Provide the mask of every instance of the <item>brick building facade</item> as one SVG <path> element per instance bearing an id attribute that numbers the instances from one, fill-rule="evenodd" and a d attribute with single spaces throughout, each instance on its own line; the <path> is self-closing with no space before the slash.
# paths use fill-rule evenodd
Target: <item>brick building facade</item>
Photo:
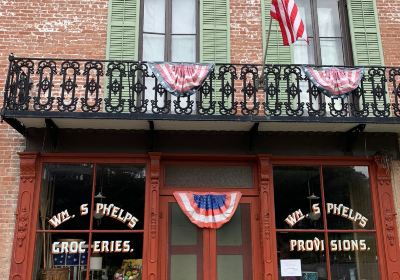
<path id="1" fill-rule="evenodd" d="M 0 4 L 0 73 L 0 88 L 4 89 L 8 68 L 8 57 L 11 52 L 20 57 L 42 57 L 80 59 L 106 59 L 107 36 L 108 0 L 75 0 L 66 2 L 58 0 L 26 1 L 2 0 Z M 0 126 L 0 248 L 0 280 L 11 279 L 10 272 L 10 263 L 13 252 L 14 232 L 20 182 L 20 165 L 18 153 L 26 150 L 26 139 L 4 121 Z M 230 54 L 232 63 L 261 63 L 263 53 L 262 49 L 263 37 L 262 9 L 260 0 L 230 0 Z M 398 49 L 397 39 L 400 33 L 400 1 L 377 0 L 377 6 L 385 66 L 398 66 L 400 62 L 400 53 Z M 395 202 L 397 215 L 397 226 L 400 232 L 400 164 L 399 160 L 393 160 L 391 169 Z M 3 95 L 0 95 L 0 103 L 3 104 Z M 395 277 L 387 279 L 399 279 Z"/>

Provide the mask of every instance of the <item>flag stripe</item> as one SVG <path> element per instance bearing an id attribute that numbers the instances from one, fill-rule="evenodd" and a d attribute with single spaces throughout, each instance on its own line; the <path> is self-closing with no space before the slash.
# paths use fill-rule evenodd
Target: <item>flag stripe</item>
<path id="1" fill-rule="evenodd" d="M 304 40 L 308 42 L 307 36 L 304 23 L 300 16 L 298 7 L 293 0 L 272 0 L 271 8 L 270 13 L 271 17 L 278 21 L 279 23 L 284 45 L 289 45 L 300 39 Z"/>

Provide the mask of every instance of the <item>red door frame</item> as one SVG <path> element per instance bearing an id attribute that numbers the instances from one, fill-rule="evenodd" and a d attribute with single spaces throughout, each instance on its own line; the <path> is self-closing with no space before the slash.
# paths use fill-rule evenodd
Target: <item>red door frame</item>
<path id="1" fill-rule="evenodd" d="M 205 162 L 209 164 L 232 163 L 248 163 L 255 167 L 255 188 L 251 190 L 244 190 L 245 195 L 259 197 L 259 212 L 255 219 L 259 221 L 259 231 L 261 238 L 261 248 L 262 262 L 260 271 L 264 275 L 260 279 L 268 280 L 277 279 L 278 274 L 277 265 L 272 166 L 276 164 L 301 165 L 368 165 L 370 172 L 370 180 L 376 228 L 380 275 L 382 280 L 400 280 L 400 257 L 399 238 L 397 232 L 391 175 L 383 159 L 379 157 L 368 158 L 338 157 L 331 158 L 323 157 L 278 157 L 267 155 L 248 156 L 179 154 L 163 154 L 159 153 L 139 154 L 70 154 L 64 153 L 54 154 L 20 153 L 20 181 L 11 264 L 10 279 L 15 280 L 31 279 L 39 202 L 39 193 L 43 163 L 139 163 L 146 164 L 148 172 L 146 186 L 146 197 L 144 247 L 144 280 L 158 280 L 160 275 L 164 274 L 160 252 L 166 252 L 163 248 L 163 242 L 159 242 L 158 237 L 164 235 L 165 227 L 158 224 L 163 217 L 160 213 L 160 195 L 170 195 L 174 188 L 160 188 L 163 182 L 162 169 L 162 161 L 197 162 Z"/>

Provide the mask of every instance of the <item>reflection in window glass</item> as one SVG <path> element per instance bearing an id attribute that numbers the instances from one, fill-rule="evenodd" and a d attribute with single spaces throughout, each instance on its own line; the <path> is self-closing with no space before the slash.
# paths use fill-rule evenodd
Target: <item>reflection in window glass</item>
<path id="1" fill-rule="evenodd" d="M 318 167 L 288 167 L 278 166 L 273 169 L 274 175 L 275 207 L 276 227 L 280 229 L 290 228 L 297 229 L 302 229 L 323 228 L 322 212 L 319 169 Z M 320 209 L 320 214 L 314 214 L 313 207 L 316 203 Z"/>
<path id="2" fill-rule="evenodd" d="M 39 229 L 54 229 L 61 230 L 72 229 L 76 230 L 89 228 L 89 216 L 80 216 L 79 210 L 81 205 L 85 203 L 90 207 L 92 187 L 92 166 L 86 164 L 78 165 L 56 164 L 52 164 L 45 167 L 42 179 L 42 186 L 40 195 L 39 224 Z M 67 222 L 61 222 L 65 220 Z"/>
<path id="3" fill-rule="evenodd" d="M 128 165 L 99 165 L 95 166 L 87 164 L 49 164 L 45 166 L 40 196 L 39 221 L 35 251 L 35 260 L 33 272 L 33 279 L 59 279 L 80 280 L 85 278 L 100 280 L 140 280 L 142 268 L 144 215 L 145 204 L 145 170 L 142 166 Z M 96 168 L 96 179 L 92 178 Z"/>
<path id="4" fill-rule="evenodd" d="M 143 229 L 144 225 L 145 180 L 145 173 L 143 167 L 114 165 L 98 165 L 97 170 L 96 187 L 94 201 L 94 208 L 95 212 L 93 216 L 94 219 L 93 224 L 95 229 L 121 230 L 136 229 Z M 136 223 L 132 222 L 133 216 L 137 219 Z"/>
<path id="5" fill-rule="evenodd" d="M 375 237 L 373 234 L 361 233 L 331 233 L 329 236 L 331 251 L 330 255 L 331 265 L 332 279 L 353 279 L 374 280 L 379 278 L 376 244 Z"/>
<path id="6" fill-rule="evenodd" d="M 278 233 L 277 236 L 278 260 L 279 272 L 279 279 L 288 280 L 294 280 L 311 279 L 315 280 L 320 279 L 328 279 L 326 268 L 326 255 L 325 248 L 320 246 L 324 239 L 324 235 L 319 233 Z M 285 260 L 288 259 L 301 259 L 301 268 L 303 276 L 301 277 L 282 277 L 281 274 L 280 260 Z M 314 242 L 317 237 L 320 243 Z M 311 243 L 307 241 L 311 240 Z M 332 279 L 338 279 L 337 277 Z M 309 245 L 312 244 L 312 247 Z M 304 278 L 309 277 L 311 278 Z"/>
<path id="7" fill-rule="evenodd" d="M 327 204 L 327 220 L 329 229 L 374 229 L 373 212 L 371 202 L 371 195 L 369 181 L 368 167 L 364 166 L 358 166 L 356 167 L 325 167 L 323 170 L 325 193 L 325 197 Z"/>

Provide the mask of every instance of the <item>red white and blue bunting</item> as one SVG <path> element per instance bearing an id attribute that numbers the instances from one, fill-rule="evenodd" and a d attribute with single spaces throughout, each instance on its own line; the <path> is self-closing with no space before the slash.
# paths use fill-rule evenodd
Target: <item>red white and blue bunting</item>
<path id="1" fill-rule="evenodd" d="M 214 68 L 214 64 L 186 63 L 172 63 L 168 62 L 162 63 L 152 63 L 148 62 L 149 67 L 154 74 L 158 81 L 167 91 L 176 96 L 183 96 L 190 95 L 195 93 L 197 88 L 202 85 L 204 81 L 208 76 Z"/>
<path id="2" fill-rule="evenodd" d="M 176 191 L 173 194 L 181 209 L 190 220 L 194 224 L 201 228 L 207 228 L 218 229 L 224 224 L 230 221 L 236 210 L 242 195 L 240 192 L 222 192 L 218 193 L 214 192 L 193 192 Z"/>
<path id="3" fill-rule="evenodd" d="M 363 76 L 364 72 L 364 68 L 349 68 L 327 67 L 316 68 L 307 66 L 302 68 L 311 82 L 317 87 L 326 95 L 333 98 L 338 97 L 344 98 L 348 93 L 354 90 L 359 86 Z"/>

